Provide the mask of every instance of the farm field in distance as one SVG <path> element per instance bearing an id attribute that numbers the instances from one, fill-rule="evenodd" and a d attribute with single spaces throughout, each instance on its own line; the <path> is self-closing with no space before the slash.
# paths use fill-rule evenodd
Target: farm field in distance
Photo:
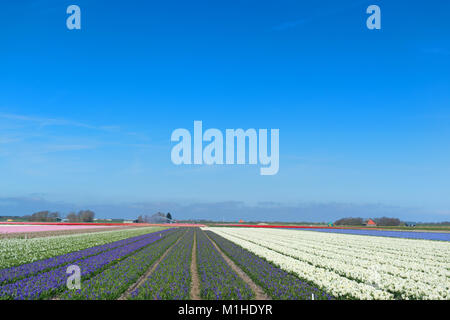
<path id="1" fill-rule="evenodd" d="M 48 236 L 25 239 L 16 238 L 0 240 L 0 300 L 40 300 L 47 299 L 70 300 L 205 300 L 320 300 L 349 299 L 450 300 L 450 241 L 397 238 L 366 235 L 269 228 L 183 226 L 170 224 L 165 226 L 146 226 L 110 229 L 93 226 L 97 231 L 65 235 Z M 69 266 L 78 266 L 80 271 L 80 288 L 67 287 Z M 68 227 L 55 225 L 52 229 Z"/>
<path id="2" fill-rule="evenodd" d="M 13 238 L 31 238 L 51 236 L 61 235 L 65 235 L 81 233 L 105 231 L 110 230 L 116 230 L 129 228 L 131 227 L 125 226 L 103 226 L 91 225 L 93 226 L 85 225 L 47 225 L 25 224 L 0 224 L 0 239 Z"/>

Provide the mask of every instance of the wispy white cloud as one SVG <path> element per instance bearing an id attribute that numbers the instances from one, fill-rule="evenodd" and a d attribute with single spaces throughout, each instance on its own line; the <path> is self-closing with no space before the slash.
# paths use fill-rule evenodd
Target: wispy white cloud
<path id="1" fill-rule="evenodd" d="M 56 118 L 42 117 L 18 114 L 10 113 L 0 113 L 0 119 L 11 120 L 10 122 L 21 123 L 30 123 L 41 129 L 48 127 L 54 126 L 82 128 L 95 131 L 113 134 L 118 134 L 125 138 L 133 139 L 133 142 L 127 145 L 138 147 L 148 147 L 151 145 L 138 143 L 137 140 L 147 142 L 150 140 L 148 136 L 144 134 L 132 131 L 123 130 L 121 126 L 117 125 L 94 125 L 66 119 Z M 25 139 L 7 139 L 3 136 L 4 142 L 17 142 Z M 34 132 L 33 135 L 35 137 L 41 135 L 40 133 Z M 0 143 L 2 143 L 2 138 L 0 135 Z M 21 129 L 22 125 L 17 128 Z M 21 132 L 22 136 L 23 132 Z"/>
<path id="2" fill-rule="evenodd" d="M 48 118 L 32 116 L 16 114 L 4 113 L 0 113 L 0 118 L 11 120 L 29 122 L 35 123 L 41 127 L 52 126 L 67 126 L 80 127 L 97 130 L 102 130 L 106 131 L 117 130 L 121 128 L 118 126 L 114 126 L 110 125 L 106 126 L 96 126 L 70 120 L 53 118 Z"/>
<path id="3" fill-rule="evenodd" d="M 68 144 L 64 145 L 49 145 L 45 147 L 44 148 L 43 153 L 57 152 L 64 151 L 76 151 L 89 149 L 93 149 L 97 146 L 91 145 L 83 145 L 71 144 Z"/>
<path id="4" fill-rule="evenodd" d="M 97 149 L 101 147 L 111 148 L 120 147 L 128 147 L 141 150 L 147 150 L 153 148 L 164 148 L 159 144 L 152 143 L 146 134 L 124 130 L 118 125 L 106 125 L 104 124 L 94 125 L 82 122 L 58 118 L 12 113 L 0 112 L 0 146 L 0 157 L 14 158 L 16 163 L 18 159 L 29 159 L 33 157 L 39 157 L 60 152 L 80 152 L 84 150 L 90 150 Z M 58 129 L 56 130 L 45 130 L 47 129 Z"/>

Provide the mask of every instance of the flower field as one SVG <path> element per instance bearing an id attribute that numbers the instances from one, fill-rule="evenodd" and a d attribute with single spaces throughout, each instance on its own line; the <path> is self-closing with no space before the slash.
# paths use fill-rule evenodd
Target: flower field
<path id="1" fill-rule="evenodd" d="M 144 249 L 119 262 L 110 268 L 86 281 L 81 289 L 75 291 L 66 289 L 60 297 L 66 299 L 108 300 L 116 299 L 132 284 L 154 263 L 156 259 L 164 253 L 168 248 L 172 244 L 176 241 L 182 232 L 181 230 L 177 230 L 166 234 L 164 238 L 151 244 Z"/>
<path id="2" fill-rule="evenodd" d="M 450 241 L 450 233 L 436 232 L 402 231 L 380 230 L 354 229 L 348 229 L 340 228 L 342 229 L 334 228 L 314 228 L 309 230 L 317 232 L 327 232 L 349 234 L 362 235 L 384 237 L 406 238 L 413 239 L 435 240 L 446 241 Z"/>
<path id="3" fill-rule="evenodd" d="M 35 232 L 54 231 L 59 230 L 57 231 L 68 230 L 81 230 L 97 228 L 108 228 L 108 226 L 74 226 L 66 225 L 62 226 L 48 225 L 0 225 L 0 234 L 5 233 L 18 233 Z"/>
<path id="4" fill-rule="evenodd" d="M 73 300 L 173 300 L 242 300 L 259 299 L 292 300 L 376 299 L 427 299 L 450 300 L 450 243 L 446 241 L 407 239 L 333 233 L 275 229 L 217 227 L 213 228 L 175 227 L 170 228 L 142 227 L 141 228 L 29 239 L 2 240 L 0 279 L 0 300 L 35 300 L 50 299 Z M 65 285 L 69 276 L 66 271 L 69 265 L 79 266 L 81 274 L 81 288 L 71 289 Z"/>
<path id="5" fill-rule="evenodd" d="M 270 229 L 234 228 L 210 228 L 211 231 L 232 242 L 236 245 L 281 267 L 280 268 L 297 276 L 338 298 L 363 299 L 439 299 L 446 300 L 450 299 L 450 243 L 443 241 L 418 240 L 329 233 Z"/>
<path id="6" fill-rule="evenodd" d="M 196 232 L 197 240 L 198 271 L 201 279 L 201 297 L 204 299 L 220 300 L 227 299 L 250 299 L 255 296 L 249 287 L 231 268 L 220 255 L 204 232 L 200 232 Z"/>
<path id="7" fill-rule="evenodd" d="M 130 299 L 173 299 L 180 300 L 189 299 L 189 292 L 191 280 L 190 270 L 192 245 L 193 244 L 194 230 L 190 229 L 184 234 L 180 240 L 159 265 L 149 279 L 139 288 L 132 292 Z"/>
<path id="8" fill-rule="evenodd" d="M 320 290 L 316 287 L 309 284 L 270 263 L 264 259 L 241 247 L 211 231 L 206 232 L 226 253 L 230 257 L 258 283 L 265 289 L 273 299 L 282 299 L 286 300 L 301 299 L 311 299 L 313 294 L 316 299 L 332 300 L 331 296 Z"/>
<path id="9" fill-rule="evenodd" d="M 27 239 L 4 239 L 0 240 L 0 268 L 6 268 L 56 256 L 67 253 L 85 249 L 94 246 L 101 245 L 135 236 L 142 235 L 154 231 L 160 230 L 161 228 L 150 227 L 146 228 L 126 229 L 118 231 L 109 231 L 85 234 L 79 234 L 64 236 Z"/>
<path id="10" fill-rule="evenodd" d="M 0 299 L 17 299 L 21 300 L 38 299 L 43 299 L 52 297 L 60 291 L 66 283 L 67 277 L 65 264 L 52 269 L 46 272 L 41 273 L 6 284 L 0 287 Z M 94 275 L 109 265 L 128 256 L 150 244 L 160 239 L 159 233 L 167 232 L 167 230 L 142 235 L 131 239 L 131 242 L 86 258 L 82 258 L 72 263 L 79 266 L 81 270 L 81 276 L 85 279 Z"/>

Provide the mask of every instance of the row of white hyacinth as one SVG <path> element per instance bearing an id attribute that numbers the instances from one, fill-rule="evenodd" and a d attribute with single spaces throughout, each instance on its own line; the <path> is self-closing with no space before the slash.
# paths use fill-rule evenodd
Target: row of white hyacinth
<path id="1" fill-rule="evenodd" d="M 437 241 L 392 238 L 292 230 L 243 228 L 209 228 L 213 231 L 248 250 L 313 283 L 337 297 L 363 299 L 450 299 L 450 243 Z"/>
<path id="2" fill-rule="evenodd" d="M 301 252 L 305 255 L 313 254 L 327 259 L 352 260 L 352 263 L 367 267 L 373 267 L 374 264 L 381 270 L 394 275 L 402 275 L 405 271 L 409 271 L 408 277 L 417 277 L 417 281 L 421 279 L 424 273 L 429 273 L 437 277 L 435 278 L 437 282 L 441 281 L 443 277 L 450 277 L 450 270 L 448 270 L 448 262 L 442 261 L 440 255 L 430 256 L 430 252 L 434 251 L 439 254 L 446 252 L 448 253 L 448 244 L 444 242 L 435 242 L 436 247 L 424 247 L 420 249 L 421 240 L 407 240 L 410 249 L 413 243 L 415 246 L 414 250 L 416 254 L 409 253 L 407 256 L 401 250 L 402 239 L 396 239 L 390 240 L 390 244 L 394 241 L 400 240 L 393 252 L 384 252 L 382 247 L 372 247 L 367 243 L 361 241 L 361 236 L 338 236 L 334 238 L 332 243 L 327 243 L 318 240 L 315 233 L 307 232 L 303 234 L 301 243 L 297 242 L 298 236 L 298 231 L 290 231 L 294 234 L 280 234 L 276 232 L 271 235 L 271 243 L 289 247 L 297 251 L 288 255 L 295 256 Z M 264 241 L 266 238 L 257 232 L 254 239 Z M 423 264 L 424 259 L 427 259 L 429 263 Z M 375 238 L 375 240 L 383 240 L 386 238 Z M 406 279 L 406 274 L 402 277 Z M 422 279 L 425 281 L 430 279 Z M 448 254 L 446 258 L 448 261 Z"/>
<path id="3" fill-rule="evenodd" d="M 0 269 L 7 268 L 48 258 L 91 247 L 125 239 L 131 237 L 137 236 L 163 229 L 158 227 L 143 227 L 139 228 L 125 229 L 118 230 L 89 233 L 66 235 L 27 239 L 0 239 Z"/>

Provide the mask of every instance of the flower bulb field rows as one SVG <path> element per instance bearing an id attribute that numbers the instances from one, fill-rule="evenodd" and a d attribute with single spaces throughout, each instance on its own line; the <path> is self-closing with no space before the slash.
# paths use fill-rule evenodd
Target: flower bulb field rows
<path id="1" fill-rule="evenodd" d="M 153 227 L 144 228 L 126 229 L 118 231 L 109 231 L 93 233 L 60 236 L 28 239 L 4 239 L 0 240 L 0 268 L 6 268 L 36 261 L 88 248 L 94 246 L 101 245 L 135 236 L 137 236 L 162 229 Z"/>
<path id="2" fill-rule="evenodd" d="M 2 286 L 0 286 L 0 299 L 43 299 L 52 297 L 56 294 L 66 285 L 67 275 L 67 270 L 66 266 L 61 266 L 42 273 L 37 274 Z M 155 232 L 138 237 L 135 241 L 101 253 L 86 258 L 82 258 L 72 263 L 80 268 L 82 278 L 87 279 L 103 270 L 103 269 L 132 254 L 137 251 L 162 238 L 160 234 L 172 231 L 168 229 Z"/>
<path id="3" fill-rule="evenodd" d="M 245 249 L 221 236 L 217 233 L 210 231 L 206 231 L 209 237 L 236 263 L 257 283 L 261 286 L 268 295 L 273 299 L 282 299 L 287 300 L 298 299 L 302 300 L 307 299 L 311 299 L 313 294 L 315 299 L 322 299 L 331 300 L 333 297 L 315 287 L 269 262 L 265 259 Z"/>
<path id="4" fill-rule="evenodd" d="M 140 251 L 119 262 L 110 268 L 86 281 L 81 289 L 75 291 L 67 289 L 62 293 L 61 298 L 64 299 L 110 300 L 119 298 L 121 294 L 133 284 L 156 260 L 159 257 L 177 240 L 184 231 L 179 229 L 171 233 L 168 233 L 164 238 L 151 244 Z"/>
<path id="5" fill-rule="evenodd" d="M 249 287 L 226 262 L 224 259 L 215 248 L 210 240 L 208 239 L 203 231 L 200 230 L 196 232 L 197 240 L 197 252 L 198 271 L 200 279 L 200 285 L 201 297 L 204 299 L 220 300 L 227 299 L 251 299 L 255 296 Z"/>
<path id="6" fill-rule="evenodd" d="M 69 300 L 185 300 L 191 299 L 210 300 L 241 300 L 262 299 L 285 300 L 386 299 L 427 299 L 450 300 L 450 241 L 441 241 L 394 238 L 334 233 L 326 233 L 294 230 L 233 227 L 181 227 L 168 225 L 168 227 L 140 227 L 103 232 L 24 239 L 0 239 L 0 300 L 41 300 L 46 299 Z M 67 272 L 69 266 L 78 266 L 80 273 L 80 286 L 75 288 L 68 286 L 71 274 Z"/>
<path id="7" fill-rule="evenodd" d="M 102 245 L 96 246 L 62 255 L 18 266 L 0 270 L 0 284 L 2 283 L 13 282 L 25 277 L 47 270 L 57 267 L 60 267 L 70 263 L 87 257 L 94 256 L 102 252 L 111 250 L 131 243 L 147 237 L 145 233 L 144 235 L 132 237 Z"/>
<path id="8" fill-rule="evenodd" d="M 192 248 L 194 236 L 194 229 L 189 229 L 161 262 L 145 283 L 141 286 L 131 293 L 131 299 L 135 299 L 139 300 L 146 299 L 154 299 L 159 300 L 163 299 L 172 300 L 182 300 L 189 299 L 191 280 L 190 268 L 191 264 Z"/>
<path id="9" fill-rule="evenodd" d="M 233 228 L 209 228 L 210 231 L 232 242 L 237 246 L 255 254 L 277 265 L 282 269 L 299 277 L 338 298 L 365 299 L 433 299 L 446 300 L 450 299 L 450 243 L 445 241 L 419 240 L 317 232 L 271 229 Z"/>

